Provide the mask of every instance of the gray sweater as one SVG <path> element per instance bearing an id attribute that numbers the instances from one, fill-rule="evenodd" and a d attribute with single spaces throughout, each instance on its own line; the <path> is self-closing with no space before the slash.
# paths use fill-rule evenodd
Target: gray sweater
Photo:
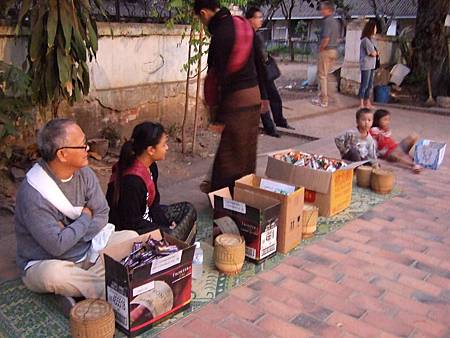
<path id="1" fill-rule="evenodd" d="M 83 213 L 75 220 L 69 219 L 46 200 L 25 179 L 18 190 L 16 198 L 15 225 L 17 244 L 17 265 L 23 271 L 28 261 L 54 259 L 67 260 L 75 262 L 83 258 L 89 249 L 93 237 L 107 224 L 109 209 L 107 202 L 94 172 L 88 167 L 83 168 L 76 172 L 70 181 L 63 182 L 54 176 L 45 162 L 41 161 L 40 164 L 55 181 L 69 201 L 76 207 L 89 207 L 93 213 L 93 219 Z M 63 222 L 64 228 L 58 223 Z"/>

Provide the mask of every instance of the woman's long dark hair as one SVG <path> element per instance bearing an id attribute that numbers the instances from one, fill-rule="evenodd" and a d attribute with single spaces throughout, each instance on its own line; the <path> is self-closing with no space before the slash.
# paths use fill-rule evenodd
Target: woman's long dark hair
<path id="1" fill-rule="evenodd" d="M 386 110 L 382 109 L 378 109 L 374 114 L 374 119 L 372 127 L 376 127 L 380 128 L 380 120 L 384 117 L 390 115 L 390 112 Z"/>
<path id="2" fill-rule="evenodd" d="M 132 166 L 136 159 L 150 146 L 156 147 L 165 133 L 165 131 L 162 125 L 158 123 L 144 122 L 135 126 L 132 133 L 131 139 L 124 143 L 121 149 L 120 156 L 115 169 L 116 169 L 114 185 L 113 205 L 117 206 L 119 201 L 121 180 L 122 176 L 126 169 Z"/>
<path id="3" fill-rule="evenodd" d="M 366 38 L 371 39 L 374 33 L 375 27 L 377 27 L 377 24 L 375 20 L 371 19 L 366 23 L 364 27 L 361 35 L 361 39 Z"/>

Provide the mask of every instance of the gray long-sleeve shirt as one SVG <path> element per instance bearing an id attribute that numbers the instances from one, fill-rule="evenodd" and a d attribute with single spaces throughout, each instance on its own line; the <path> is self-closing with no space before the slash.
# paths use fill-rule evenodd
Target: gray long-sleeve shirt
<path id="1" fill-rule="evenodd" d="M 29 184 L 25 178 L 18 191 L 16 198 L 15 225 L 17 244 L 17 265 L 23 271 L 29 261 L 55 259 L 67 260 L 76 262 L 85 256 L 90 247 L 92 238 L 107 224 L 109 209 L 106 199 L 102 191 L 95 173 L 88 167 L 83 168 L 76 172 L 70 181 L 64 182 L 55 177 L 45 162 L 40 162 L 41 165 L 57 184 L 74 207 L 89 207 L 93 213 L 92 219 L 83 213 L 75 220 L 69 219 L 55 207 L 42 197 L 40 193 Z M 65 226 L 61 226 L 60 221 Z"/>
<path id="2" fill-rule="evenodd" d="M 335 137 L 335 143 L 342 157 L 343 156 L 352 149 L 356 149 L 359 153 L 362 160 L 370 160 L 373 162 L 377 162 L 376 147 L 375 141 L 369 133 L 365 138 L 361 137 L 361 134 L 357 128 L 353 128 L 343 132 Z"/>

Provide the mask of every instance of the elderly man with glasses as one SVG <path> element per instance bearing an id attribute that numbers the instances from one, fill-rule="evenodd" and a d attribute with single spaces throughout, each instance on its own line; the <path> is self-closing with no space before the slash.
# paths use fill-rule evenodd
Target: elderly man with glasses
<path id="1" fill-rule="evenodd" d="M 103 261 L 99 254 L 108 245 L 120 242 L 138 236 L 134 231 L 115 232 L 113 224 L 108 224 L 108 205 L 95 174 L 88 166 L 88 147 L 85 135 L 81 129 L 74 121 L 67 119 L 54 119 L 46 124 L 38 133 L 38 147 L 42 158 L 29 171 L 17 194 L 15 216 L 17 244 L 17 263 L 21 271 L 24 284 L 32 291 L 42 293 L 52 293 L 68 297 L 105 298 L 104 268 Z"/>

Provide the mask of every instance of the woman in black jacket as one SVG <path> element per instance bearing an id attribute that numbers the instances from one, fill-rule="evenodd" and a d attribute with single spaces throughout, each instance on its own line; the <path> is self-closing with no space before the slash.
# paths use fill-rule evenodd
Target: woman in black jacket
<path id="1" fill-rule="evenodd" d="M 157 182 L 158 178 L 158 172 L 157 161 L 164 160 L 168 147 L 167 143 L 168 137 L 161 125 L 157 123 L 145 122 L 134 127 L 131 139 L 122 146 L 119 161 L 114 165 L 106 196 L 110 208 L 109 221 L 114 224 L 119 231 L 127 229 L 134 230 L 141 234 L 157 229 L 167 232 L 179 239 L 185 241 L 188 237 L 196 221 L 196 210 L 189 202 L 182 202 L 167 206 L 161 205 Z"/>

